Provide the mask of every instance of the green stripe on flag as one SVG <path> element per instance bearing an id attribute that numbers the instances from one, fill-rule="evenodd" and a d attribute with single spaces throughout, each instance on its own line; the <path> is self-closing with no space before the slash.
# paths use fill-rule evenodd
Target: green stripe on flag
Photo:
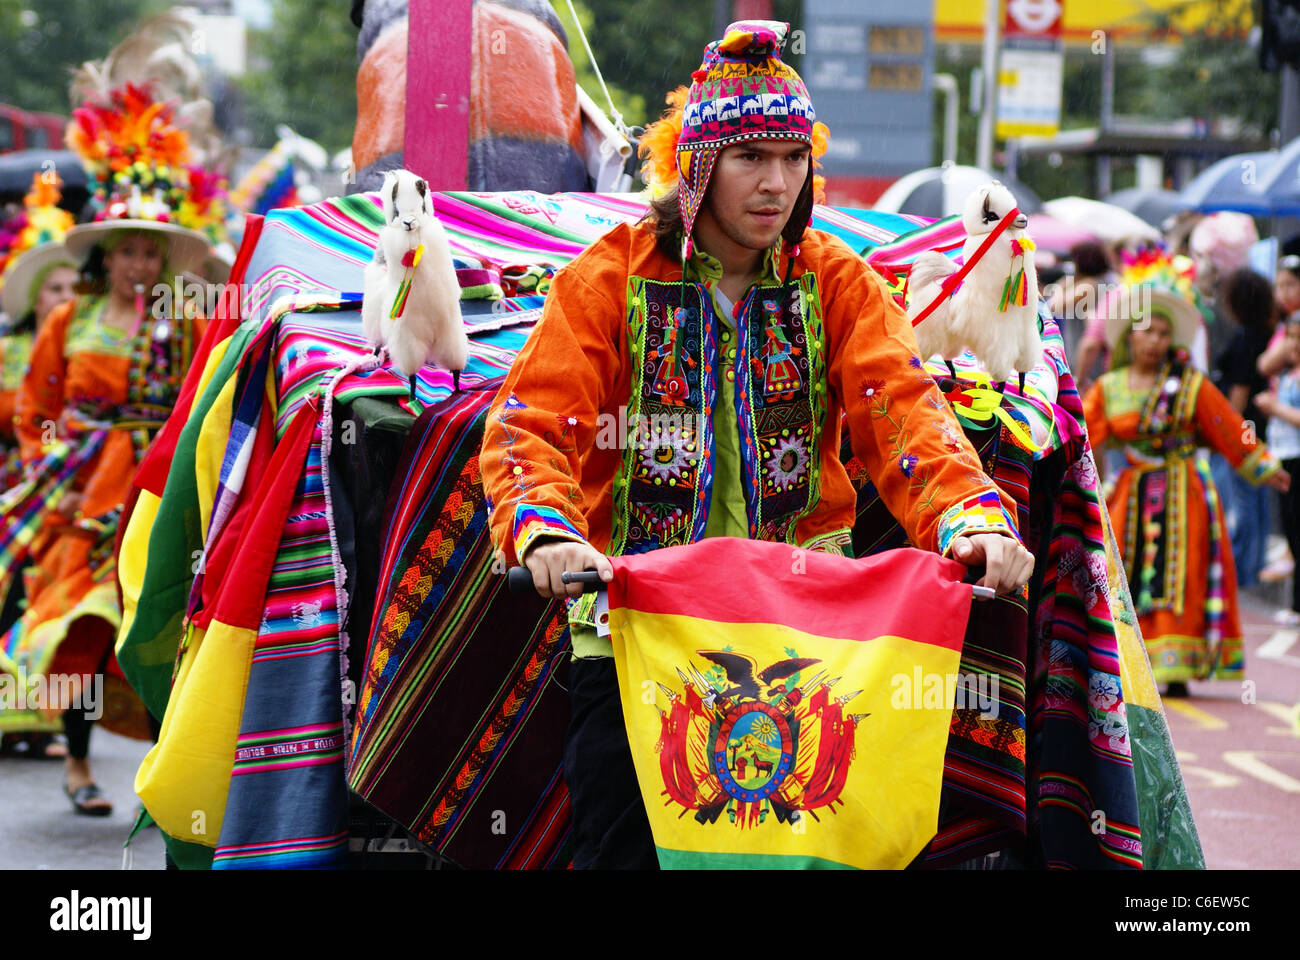
<path id="1" fill-rule="evenodd" d="M 1205 862 L 1184 784 L 1163 713 L 1129 702 L 1126 711 L 1138 799 L 1144 869 L 1205 869 Z"/>
<path id="2" fill-rule="evenodd" d="M 731 870 L 853 870 L 852 866 L 819 857 L 746 854 L 705 853 L 656 847 L 661 869 L 670 870 L 693 870 L 708 869 Z"/>

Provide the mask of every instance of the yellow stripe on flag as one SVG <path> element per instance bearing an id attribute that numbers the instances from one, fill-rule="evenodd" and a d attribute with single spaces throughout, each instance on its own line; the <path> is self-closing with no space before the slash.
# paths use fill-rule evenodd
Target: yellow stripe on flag
<path id="1" fill-rule="evenodd" d="M 861 560 L 793 548 L 783 543 L 708 537 L 698 543 L 612 559 L 614 575 L 608 586 L 611 633 L 632 754 L 662 867 L 906 867 L 937 831 L 939 799 L 960 656 L 972 595 L 961 564 L 924 551 L 903 548 Z M 961 703 L 971 706 L 965 685 Z"/>
<path id="2" fill-rule="evenodd" d="M 936 833 L 943 764 L 952 710 L 952 683 L 960 666 L 958 650 L 886 635 L 865 642 L 818 636 L 783 625 L 723 623 L 680 615 L 613 609 L 610 622 L 630 745 L 663 866 L 801 866 L 901 868 L 910 863 Z M 755 676 L 781 662 L 813 661 L 791 675 L 758 683 L 757 697 L 721 696 L 736 688 L 715 654 L 741 651 L 756 664 Z M 922 677 L 947 690 L 946 703 L 938 704 L 915 684 Z M 711 654 L 680 655 L 696 648 Z"/>
<path id="3" fill-rule="evenodd" d="M 135 790 L 159 828 L 174 838 L 214 848 L 220 833 L 232 773 L 248 677 L 257 630 L 240 628 L 213 621 L 207 631 L 190 624 L 191 636 L 180 665 L 157 742 L 142 761 L 135 780 Z"/>

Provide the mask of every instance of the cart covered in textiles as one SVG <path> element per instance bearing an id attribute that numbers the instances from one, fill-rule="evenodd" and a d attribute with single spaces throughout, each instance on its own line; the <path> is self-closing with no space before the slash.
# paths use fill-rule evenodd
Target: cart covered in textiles
<path id="1" fill-rule="evenodd" d="M 560 604 L 510 595 L 493 561 L 478 463 L 483 420 L 501 378 L 538 319 L 549 275 L 613 225 L 639 219 L 645 206 L 632 196 L 436 193 L 433 199 L 458 259 L 472 357 L 455 395 L 446 372 L 425 367 L 412 405 L 404 379 L 376 366 L 359 333 L 360 282 L 383 219 L 376 196 L 361 194 L 251 219 L 231 280 L 176 411 L 140 469 L 120 549 L 125 611 L 117 658 L 164 727 L 136 785 L 178 863 L 194 868 L 346 867 L 350 805 L 384 818 L 444 860 L 469 868 L 550 868 L 567 866 L 568 807 L 559 754 L 569 706 L 563 686 L 568 626 Z M 1032 861 L 1055 867 L 1194 867 L 1203 863 L 1182 782 L 1141 644 L 1056 324 L 1043 316 L 1046 361 L 1029 376 L 1025 391 L 989 389 L 966 367 L 933 369 L 989 473 L 1019 503 L 1019 528 L 1040 559 L 1027 602 L 1008 597 L 977 606 L 967 632 L 961 668 L 999 681 L 1003 704 L 996 719 L 957 709 L 951 724 L 939 832 L 915 865 L 938 868 L 1028 840 Z M 963 238 L 960 223 L 818 207 L 813 227 L 835 233 L 864 254 L 897 293 L 913 256 L 927 248 L 956 252 Z M 860 496 L 853 551 L 860 556 L 903 544 L 903 535 L 856 463 L 848 462 Z"/>

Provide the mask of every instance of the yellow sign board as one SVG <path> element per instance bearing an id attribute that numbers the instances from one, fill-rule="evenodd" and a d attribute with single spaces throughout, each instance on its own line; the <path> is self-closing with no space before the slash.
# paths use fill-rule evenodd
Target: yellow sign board
<path id="1" fill-rule="evenodd" d="M 1146 41 L 1151 36 L 1153 16 L 1168 14 L 1174 33 L 1192 32 L 1215 22 L 1245 34 L 1254 24 L 1253 0 L 1110 0 L 1064 3 L 1063 40 L 1070 45 L 1090 44 L 1096 39 L 1094 31 L 1104 31 L 1109 40 L 1134 43 Z M 985 2 L 968 0 L 935 0 L 935 34 L 938 42 L 981 43 L 984 33 Z"/>

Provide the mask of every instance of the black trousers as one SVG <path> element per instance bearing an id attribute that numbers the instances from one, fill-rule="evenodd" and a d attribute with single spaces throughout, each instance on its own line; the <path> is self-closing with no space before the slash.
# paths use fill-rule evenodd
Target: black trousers
<path id="1" fill-rule="evenodd" d="M 1300 467 L 1300 458 L 1282 460 L 1282 466 L 1293 478 L 1292 487 L 1285 493 L 1279 494 L 1282 526 L 1293 558 L 1297 560 L 1297 571 L 1293 578 L 1292 601 L 1292 610 L 1300 613 L 1300 476 L 1296 472 Z"/>
<path id="2" fill-rule="evenodd" d="M 570 721 L 565 738 L 563 767 L 572 810 L 575 869 L 658 869 L 657 855 L 628 744 L 613 658 L 574 659 L 569 666 Z"/>

